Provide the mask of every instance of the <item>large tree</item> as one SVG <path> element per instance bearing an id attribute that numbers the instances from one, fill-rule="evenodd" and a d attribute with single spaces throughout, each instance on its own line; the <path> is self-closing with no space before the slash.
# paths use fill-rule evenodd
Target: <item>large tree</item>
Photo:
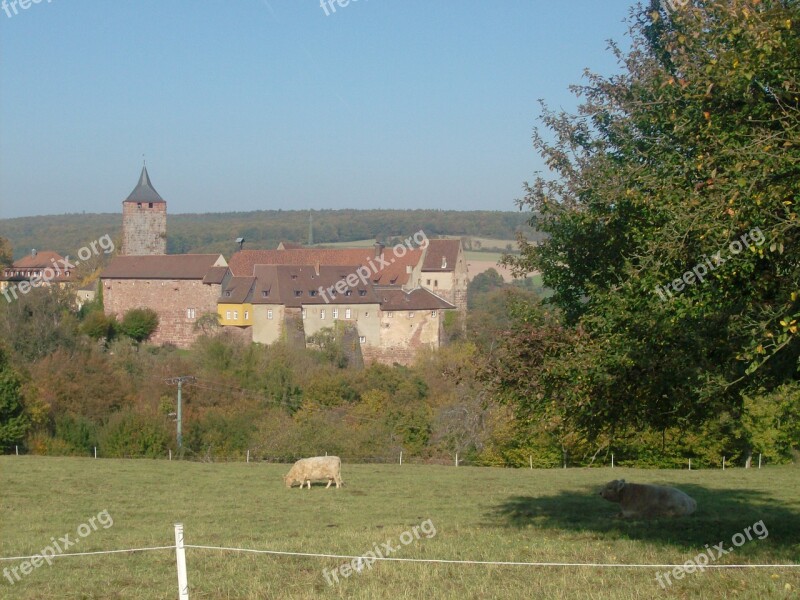
<path id="1" fill-rule="evenodd" d="M 21 392 L 21 383 L 19 377 L 9 364 L 7 358 L 6 351 L 0 346 L 0 453 L 9 450 L 15 445 L 22 443 L 29 428 L 29 419 L 24 413 Z"/>
<path id="2" fill-rule="evenodd" d="M 522 206 L 532 210 L 531 223 L 550 237 L 538 246 L 521 241 L 521 256 L 506 259 L 518 272 L 541 271 L 546 285 L 553 289 L 558 322 L 524 323 L 505 338 L 488 371 L 499 391 L 525 415 L 559 415 L 574 428 L 594 437 L 632 427 L 691 428 L 721 417 L 742 424 L 747 394 L 768 392 L 798 379 L 800 300 L 800 260 L 797 209 L 800 196 L 800 7 L 798 0 L 691 0 L 673 11 L 657 0 L 633 8 L 630 21 L 631 48 L 624 52 L 612 44 L 622 71 L 611 78 L 587 73 L 587 83 L 573 89 L 583 102 L 576 115 L 544 109 L 543 121 L 549 135 L 537 130 L 533 142 L 556 177 L 540 177 L 528 185 Z M 743 445 L 747 445 L 746 432 L 736 429 Z"/>

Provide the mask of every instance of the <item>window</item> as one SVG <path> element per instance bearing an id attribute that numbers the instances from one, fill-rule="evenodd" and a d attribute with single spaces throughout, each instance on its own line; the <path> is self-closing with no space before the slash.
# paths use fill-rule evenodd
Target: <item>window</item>
<path id="1" fill-rule="evenodd" d="M 302 296 L 302 291 L 300 290 L 295 290 L 294 293 L 295 297 L 299 297 Z"/>
<path id="2" fill-rule="evenodd" d="M 238 320 L 239 317 L 237 316 L 239 315 L 238 311 L 234 311 L 233 314 L 233 316 L 234 320 Z"/>
<path id="3" fill-rule="evenodd" d="M 387 318 L 393 318 L 393 312 L 390 311 L 386 313 Z"/>
<path id="4" fill-rule="evenodd" d="M 434 311 L 431 311 L 431 316 L 432 318 L 436 318 L 438 316 L 438 312 L 436 310 L 432 310 Z"/>
<path id="5" fill-rule="evenodd" d="M 431 284 L 431 279 L 427 279 L 427 285 L 430 286 Z"/>
<path id="6" fill-rule="evenodd" d="M 153 203 L 149 203 L 148 205 L 149 206 L 147 207 L 152 209 L 153 207 Z"/>
<path id="7" fill-rule="evenodd" d="M 263 290 L 262 293 L 262 297 L 267 298 L 265 297 L 269 297 L 269 290 Z"/>
<path id="8" fill-rule="evenodd" d="M 196 309 L 194 308 L 187 308 L 187 318 L 190 319 L 194 319 L 196 315 Z"/>
<path id="9" fill-rule="evenodd" d="M 362 297 L 366 296 L 366 290 L 359 290 L 359 296 L 363 296 Z"/>
<path id="10" fill-rule="evenodd" d="M 345 296 L 351 296 L 352 294 L 352 290 L 348 290 L 345 292 Z"/>
<path id="11" fill-rule="evenodd" d="M 338 319 L 339 312 L 337 308 L 333 308 L 335 309 L 332 309 L 332 318 L 334 319 Z"/>
<path id="12" fill-rule="evenodd" d="M 351 316 L 352 312 L 350 308 L 346 308 L 348 309 L 345 309 L 345 319 L 351 319 Z"/>
<path id="13" fill-rule="evenodd" d="M 140 202 L 137 203 L 137 208 L 141 209 L 142 207 L 142 203 Z"/>
<path id="14" fill-rule="evenodd" d="M 411 319 L 413 319 L 415 315 L 416 314 L 412 311 L 411 310 L 408 314 L 408 318 Z"/>
<path id="15" fill-rule="evenodd" d="M 307 309 L 302 309 L 302 319 L 306 319 L 307 317 Z"/>
<path id="16" fill-rule="evenodd" d="M 244 320 L 247 321 L 249 320 L 249 311 L 245 311 L 244 314 Z"/>
<path id="17" fill-rule="evenodd" d="M 231 320 L 231 311 L 226 311 L 226 320 Z"/>
<path id="18" fill-rule="evenodd" d="M 359 342 L 362 344 L 366 343 L 366 336 L 359 336 Z"/>
<path id="19" fill-rule="evenodd" d="M 434 287 L 438 287 L 438 280 L 434 280 Z"/>
<path id="20" fill-rule="evenodd" d="M 267 318 L 268 320 L 272 320 L 273 318 L 273 311 L 272 309 L 268 309 L 267 312 Z"/>
<path id="21" fill-rule="evenodd" d="M 320 319 L 323 320 L 325 319 L 325 309 L 321 309 L 320 312 Z"/>
<path id="22" fill-rule="evenodd" d="M 313 297 L 317 295 L 317 290 L 309 290 L 309 294 L 312 298 Z"/>

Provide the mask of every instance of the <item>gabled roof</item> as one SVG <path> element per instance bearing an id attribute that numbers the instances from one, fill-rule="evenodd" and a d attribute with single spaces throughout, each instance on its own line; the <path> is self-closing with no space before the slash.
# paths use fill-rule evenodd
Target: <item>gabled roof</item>
<path id="1" fill-rule="evenodd" d="M 393 288 L 380 288 L 375 291 L 381 299 L 381 310 L 386 311 L 433 310 L 456 309 L 454 305 L 425 289 L 421 288 L 417 288 L 408 292 L 401 289 Z"/>
<path id="2" fill-rule="evenodd" d="M 18 282 L 30 280 L 35 277 L 41 278 L 46 277 L 48 282 L 72 282 L 75 278 L 74 266 L 77 261 L 73 258 L 65 258 L 53 251 L 44 251 L 38 252 L 34 252 L 14 262 L 11 266 L 0 269 L 0 281 Z"/>
<path id="3" fill-rule="evenodd" d="M 352 274 L 359 266 L 369 268 L 371 281 L 376 284 L 389 285 L 404 285 L 409 279 L 410 275 L 408 271 L 418 265 L 422 260 L 423 250 L 419 248 L 410 249 L 406 248 L 403 257 L 386 248 L 381 257 L 387 263 L 384 267 L 376 257 L 374 248 L 337 249 L 302 248 L 300 249 L 272 250 L 244 250 L 236 253 L 231 257 L 230 268 L 235 276 L 252 276 L 257 265 L 332 266 L 350 266 Z"/>
<path id="4" fill-rule="evenodd" d="M 285 241 L 281 241 L 277 246 L 277 250 L 286 250 L 301 249 L 305 247 L 303 244 Z"/>
<path id="5" fill-rule="evenodd" d="M 51 268 L 55 265 L 62 269 L 62 261 L 65 258 L 56 252 L 52 251 L 37 251 L 37 252 L 29 254 L 13 263 L 11 268 L 22 269 L 36 269 Z M 68 259 L 68 262 L 74 263 L 74 259 Z"/>
<path id="6" fill-rule="evenodd" d="M 210 284 L 221 284 L 225 277 L 228 272 L 228 266 L 215 266 L 210 268 L 204 277 L 203 283 Z"/>
<path id="7" fill-rule="evenodd" d="M 101 279 L 149 279 L 204 280 L 212 267 L 225 266 L 225 260 L 221 254 L 185 254 L 180 255 L 122 256 L 115 256 L 101 274 Z"/>
<path id="8" fill-rule="evenodd" d="M 259 265 L 254 268 L 255 285 L 251 287 L 250 293 L 244 301 L 254 304 L 279 304 L 297 308 L 305 305 L 376 304 L 380 302 L 372 285 L 358 281 L 355 286 L 339 285 L 345 293 L 331 293 L 330 288 L 335 288 L 336 284 L 355 271 L 357 267 L 349 266 L 340 267 L 322 266 L 317 270 L 316 266 L 303 265 L 299 266 L 289 265 Z M 225 296 L 229 287 L 236 281 L 245 281 L 248 277 L 234 277 L 224 288 L 220 303 L 231 302 L 230 297 Z"/>
<path id="9" fill-rule="evenodd" d="M 256 278 L 252 277 L 232 277 L 227 283 L 219 301 L 221 303 L 241 304 L 247 301 L 251 295 Z"/>
<path id="10" fill-rule="evenodd" d="M 460 240 L 456 239 L 437 239 L 435 240 L 429 240 L 422 269 L 423 272 L 446 272 L 454 270 L 461 246 Z"/>
<path id="11" fill-rule="evenodd" d="M 137 185 L 125 201 L 128 202 L 166 203 L 154 188 L 150 180 L 149 175 L 145 166 L 144 165 Z"/>

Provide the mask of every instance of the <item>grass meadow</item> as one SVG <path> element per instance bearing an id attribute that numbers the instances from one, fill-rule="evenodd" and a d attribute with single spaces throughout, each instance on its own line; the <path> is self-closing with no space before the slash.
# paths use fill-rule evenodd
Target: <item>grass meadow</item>
<path id="1" fill-rule="evenodd" d="M 774 467 L 757 470 L 646 471 L 623 468 L 542 470 L 403 465 L 342 465 L 346 486 L 338 490 L 315 485 L 311 490 L 286 489 L 281 481 L 287 465 L 0 456 L 0 557 L 32 555 L 65 534 L 81 541 L 67 551 L 83 552 L 174 544 L 173 522 L 184 522 L 187 544 L 359 556 L 387 541 L 398 547 L 393 557 L 526 562 L 683 563 L 721 541 L 728 547 L 733 535 L 761 520 L 769 531 L 766 539 L 749 541 L 721 559 L 718 563 L 800 563 L 800 468 Z M 656 568 L 630 569 L 432 564 L 382 562 L 329 586 L 322 573 L 346 562 L 342 559 L 243 554 L 191 548 L 186 550 L 191 599 L 342 598 L 370 599 L 467 598 L 643 599 L 664 598 L 799 598 L 800 569 L 719 570 L 690 574 L 663 590 L 655 580 Z M 37 568 L 12 586 L 4 576 L 0 581 L 2 599 L 164 599 L 177 597 L 175 554 L 170 550 L 63 558 Z M 617 507 L 597 496 L 597 487 L 612 479 L 678 485 L 699 501 L 695 515 L 677 520 L 625 521 L 614 518 Z M 113 517 L 113 525 L 78 539 L 77 528 L 105 509 Z M 401 535 L 430 518 L 436 534 L 400 545 Z M 23 561 L 1 562 L 0 567 L 16 567 Z"/>

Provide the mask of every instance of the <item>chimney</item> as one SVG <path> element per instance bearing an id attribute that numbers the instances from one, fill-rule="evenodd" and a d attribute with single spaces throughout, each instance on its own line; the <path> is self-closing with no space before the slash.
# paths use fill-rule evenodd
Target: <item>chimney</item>
<path id="1" fill-rule="evenodd" d="M 31 251 L 31 255 L 32 257 L 36 257 L 37 255 L 38 254 L 36 249 L 32 249 Z"/>
<path id="2" fill-rule="evenodd" d="M 315 272 L 316 276 L 319 276 L 320 272 L 320 263 L 318 260 L 315 264 Z"/>
<path id="3" fill-rule="evenodd" d="M 447 268 L 447 260 L 445 256 L 442 256 L 442 264 L 441 268 L 443 269 Z"/>
<path id="4" fill-rule="evenodd" d="M 376 258 L 381 257 L 383 253 L 385 248 L 384 244 L 383 244 L 376 240 L 375 245 L 374 243 L 375 252 L 375 256 Z"/>

